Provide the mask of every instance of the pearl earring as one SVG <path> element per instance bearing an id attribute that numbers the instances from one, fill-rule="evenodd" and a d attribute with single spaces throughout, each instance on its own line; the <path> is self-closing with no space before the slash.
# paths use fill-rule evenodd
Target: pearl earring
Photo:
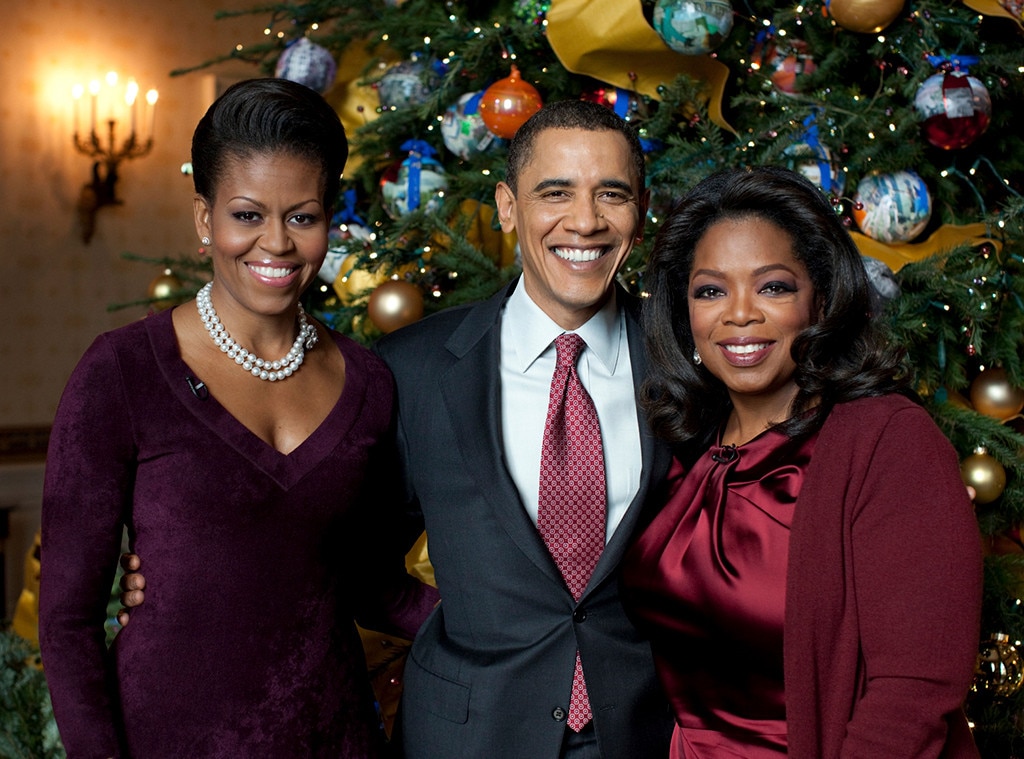
<path id="1" fill-rule="evenodd" d="M 702 359 L 696 347 L 693 352 L 692 359 L 694 364 L 698 366 L 702 364 Z"/>
<path id="2" fill-rule="evenodd" d="M 201 239 L 201 243 L 205 246 L 209 246 L 211 244 L 211 240 L 208 236 L 203 236 Z"/>

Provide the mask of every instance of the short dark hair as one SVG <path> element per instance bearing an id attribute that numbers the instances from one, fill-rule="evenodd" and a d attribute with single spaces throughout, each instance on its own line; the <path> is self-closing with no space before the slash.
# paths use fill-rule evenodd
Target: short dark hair
<path id="1" fill-rule="evenodd" d="M 797 337 L 791 350 L 797 368 L 794 377 L 798 390 L 790 418 L 778 427 L 789 435 L 801 435 L 818 428 L 836 402 L 902 390 L 900 352 L 887 345 L 870 313 L 869 284 L 860 252 L 825 195 L 802 175 L 783 168 L 766 166 L 717 172 L 699 183 L 665 216 L 654 241 L 644 278 L 645 297 L 643 319 L 651 367 L 640 396 L 654 431 L 671 442 L 692 447 L 691 454 L 705 447 L 727 415 L 731 405 L 724 385 L 705 368 L 693 365 L 694 345 L 688 311 L 689 280 L 697 244 L 712 225 L 725 219 L 760 218 L 774 225 L 790 236 L 795 257 L 806 267 L 815 291 L 815 304 L 820 317 Z"/>
<path id="2" fill-rule="evenodd" d="M 227 89 L 209 108 L 198 124 L 193 135 L 191 156 L 194 186 L 198 194 L 211 202 L 228 160 L 260 154 L 282 153 L 307 159 L 320 166 L 324 208 L 333 208 L 340 186 L 340 179 L 348 154 L 348 146 L 344 128 L 337 113 L 317 92 L 306 86 L 281 78 L 259 78 L 238 82 Z"/>
<path id="3" fill-rule="evenodd" d="M 605 106 L 590 101 L 578 100 L 562 100 L 545 105 L 525 122 L 516 132 L 509 145 L 506 162 L 505 182 L 516 195 L 519 173 L 532 157 L 534 144 L 538 134 L 549 129 L 580 129 L 588 131 L 613 131 L 622 134 L 627 140 L 641 191 L 645 188 L 646 174 L 645 156 L 636 130 L 631 123 L 626 121 Z"/>

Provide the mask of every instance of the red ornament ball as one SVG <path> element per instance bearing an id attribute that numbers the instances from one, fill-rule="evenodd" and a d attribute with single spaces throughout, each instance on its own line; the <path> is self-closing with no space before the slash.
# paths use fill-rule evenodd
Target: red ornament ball
<path id="1" fill-rule="evenodd" d="M 479 109 L 483 122 L 492 133 L 503 139 L 511 139 L 521 125 L 542 107 L 542 100 L 538 91 L 530 84 L 521 80 L 517 67 L 512 64 L 510 76 L 494 83 L 486 89 L 480 102 Z"/>
<path id="2" fill-rule="evenodd" d="M 936 73 L 924 81 L 915 95 L 914 108 L 923 119 L 922 126 L 924 136 L 928 142 L 937 147 L 948 150 L 960 149 L 970 144 L 986 131 L 991 119 L 992 107 L 989 92 L 979 80 L 961 72 Z"/>

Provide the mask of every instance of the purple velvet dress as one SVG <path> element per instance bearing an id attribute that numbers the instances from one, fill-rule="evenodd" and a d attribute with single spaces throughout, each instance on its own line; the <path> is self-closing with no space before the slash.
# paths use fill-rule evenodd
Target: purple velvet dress
<path id="1" fill-rule="evenodd" d="M 624 562 L 624 600 L 633 618 L 651 639 L 657 670 L 677 718 L 671 752 L 672 759 L 779 759 L 788 753 L 783 667 L 783 629 L 789 534 L 795 503 L 817 436 L 795 441 L 771 430 L 739 448 L 714 446 L 686 473 L 677 461 L 671 470 L 668 502 L 630 550 Z"/>
<path id="2" fill-rule="evenodd" d="M 282 454 L 241 425 L 212 397 L 191 389 L 197 380 L 179 354 L 169 310 L 97 338 L 67 384 L 56 418 L 48 456 L 43 508 L 40 632 L 44 666 L 61 735 L 71 759 L 98 757 L 371 757 L 377 755 L 378 729 L 360 641 L 352 620 L 411 637 L 436 601 L 436 592 L 405 575 L 403 557 L 406 546 L 386 491 L 396 482 L 390 445 L 393 385 L 388 369 L 368 351 L 338 334 L 333 335 L 346 360 L 346 382 L 341 398 L 322 424 L 291 454 Z M 106 652 L 102 624 L 119 552 L 122 524 L 127 524 L 133 549 L 143 557 L 147 598 Z"/>

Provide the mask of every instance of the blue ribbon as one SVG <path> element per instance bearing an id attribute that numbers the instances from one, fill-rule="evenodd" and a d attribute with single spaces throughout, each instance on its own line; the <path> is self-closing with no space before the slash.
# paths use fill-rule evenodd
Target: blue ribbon
<path id="1" fill-rule="evenodd" d="M 818 127 L 816 123 L 816 110 L 804 119 L 803 124 L 807 129 L 802 138 L 811 149 L 817 157 L 817 162 L 821 179 L 821 187 L 826 192 L 830 192 L 833 186 L 832 177 L 832 166 L 827 159 L 828 153 L 820 141 Z"/>
<path id="2" fill-rule="evenodd" d="M 421 140 L 409 140 L 401 145 L 401 150 L 409 152 L 409 156 L 403 163 L 408 169 L 407 201 L 409 210 L 416 210 L 420 205 L 420 190 L 422 162 L 423 157 L 429 158 L 436 155 L 436 151 L 427 143 Z"/>
<path id="3" fill-rule="evenodd" d="M 353 189 L 349 189 L 344 192 L 343 197 L 344 207 L 336 213 L 332 221 L 335 225 L 346 224 L 358 224 L 364 226 L 366 225 L 365 221 L 356 213 L 355 206 L 357 198 L 357 192 Z"/>
<path id="4" fill-rule="evenodd" d="M 980 56 L 966 56 L 930 55 L 926 58 L 934 67 L 939 68 L 945 63 L 949 63 L 953 66 L 955 70 L 965 73 L 969 73 L 969 67 L 980 62 Z"/>
<path id="5" fill-rule="evenodd" d="M 467 100 L 464 107 L 464 114 L 467 116 L 471 116 L 479 112 L 479 105 L 482 99 L 485 90 L 480 90 Z"/>
<path id="6" fill-rule="evenodd" d="M 616 97 L 614 107 L 614 112 L 623 119 L 625 119 L 629 110 L 630 98 L 630 91 L 620 88 L 616 88 Z"/>

